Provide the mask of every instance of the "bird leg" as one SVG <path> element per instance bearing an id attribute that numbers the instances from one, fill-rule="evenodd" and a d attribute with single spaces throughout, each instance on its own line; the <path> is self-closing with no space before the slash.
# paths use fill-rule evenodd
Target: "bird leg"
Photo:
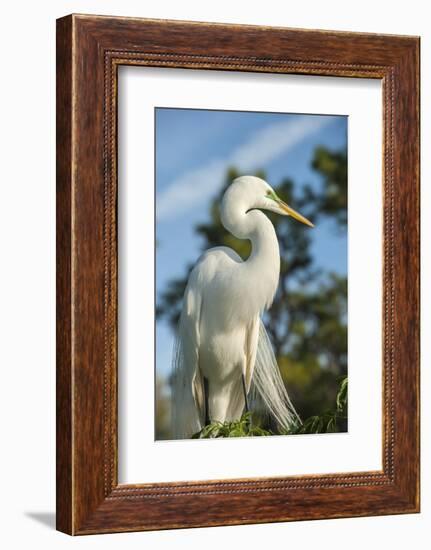
<path id="1" fill-rule="evenodd" d="M 208 401 L 209 391 L 209 383 L 207 378 L 203 376 L 204 395 L 204 399 L 205 417 L 205 421 L 204 425 L 206 426 L 210 424 L 209 411 L 209 405 Z"/>
<path id="2" fill-rule="evenodd" d="M 244 396 L 245 404 L 245 413 L 246 413 L 250 412 L 248 398 L 246 387 L 246 384 L 244 374 L 242 374 L 242 384 Z M 249 420 L 251 427 L 251 417 Z"/>

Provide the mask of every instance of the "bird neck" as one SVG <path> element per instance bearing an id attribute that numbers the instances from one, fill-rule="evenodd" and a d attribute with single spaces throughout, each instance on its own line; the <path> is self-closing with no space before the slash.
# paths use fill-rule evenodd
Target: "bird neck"
<path id="1" fill-rule="evenodd" d="M 254 296 L 257 300 L 260 311 L 271 305 L 277 288 L 280 270 L 280 255 L 278 242 L 274 227 L 268 217 L 259 210 L 249 210 L 250 206 L 240 201 L 225 200 L 222 205 L 221 216 L 222 223 L 226 229 L 239 239 L 247 239 L 251 241 L 251 252 L 249 258 L 243 263 L 242 268 L 245 272 L 243 281 L 250 286 L 250 296 Z"/>

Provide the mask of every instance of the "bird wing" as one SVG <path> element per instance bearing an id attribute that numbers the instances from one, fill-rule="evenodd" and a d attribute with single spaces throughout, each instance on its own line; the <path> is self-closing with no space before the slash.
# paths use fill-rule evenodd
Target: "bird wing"
<path id="1" fill-rule="evenodd" d="M 200 336 L 199 332 L 202 304 L 202 296 L 199 283 L 199 269 L 195 269 L 191 272 L 184 296 L 183 305 L 177 332 L 173 357 L 172 409 L 172 425 L 175 438 L 179 439 L 189 437 L 201 429 L 204 422 L 205 411 L 203 379 L 199 367 L 199 354 Z"/>
<path id="2" fill-rule="evenodd" d="M 256 357 L 252 379 L 252 391 L 256 397 L 260 397 L 269 413 L 274 417 L 278 424 L 282 429 L 287 430 L 293 426 L 302 423 L 289 397 L 283 381 L 280 372 L 271 344 L 262 320 L 258 318 L 258 337 Z"/>

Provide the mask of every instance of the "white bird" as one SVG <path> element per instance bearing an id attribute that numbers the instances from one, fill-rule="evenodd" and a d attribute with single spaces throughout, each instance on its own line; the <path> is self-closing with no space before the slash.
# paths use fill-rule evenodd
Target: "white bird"
<path id="1" fill-rule="evenodd" d="M 245 262 L 233 249 L 222 246 L 204 252 L 190 274 L 184 296 L 173 359 L 172 420 L 174 438 L 186 438 L 197 432 L 210 422 L 238 420 L 248 408 L 248 396 L 252 386 L 280 427 L 286 429 L 300 420 L 288 396 L 268 337 L 261 319 L 262 313 L 271 306 L 278 286 L 280 267 L 279 246 L 274 226 L 261 209 L 292 217 L 312 227 L 312 223 L 280 199 L 268 183 L 255 176 L 240 176 L 231 183 L 224 194 L 221 205 L 221 219 L 223 226 L 237 238 L 251 240 L 251 254 Z"/>

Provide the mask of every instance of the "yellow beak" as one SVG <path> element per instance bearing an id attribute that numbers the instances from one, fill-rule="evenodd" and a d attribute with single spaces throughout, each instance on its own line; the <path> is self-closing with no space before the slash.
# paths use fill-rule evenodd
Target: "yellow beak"
<path id="1" fill-rule="evenodd" d="M 314 224 L 312 223 L 306 218 L 292 208 L 287 204 L 281 200 L 279 200 L 278 203 L 281 208 L 286 214 L 307 225 L 314 228 Z"/>

